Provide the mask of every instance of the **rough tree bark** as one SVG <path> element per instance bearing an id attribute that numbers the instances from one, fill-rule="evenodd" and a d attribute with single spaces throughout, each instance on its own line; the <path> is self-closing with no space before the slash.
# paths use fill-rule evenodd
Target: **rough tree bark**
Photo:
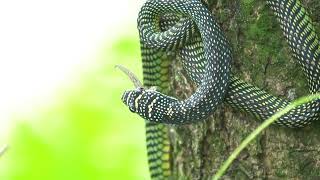
<path id="1" fill-rule="evenodd" d="M 226 34 L 233 47 L 233 70 L 239 76 L 249 82 L 275 95 L 292 99 L 308 94 L 307 82 L 299 66 L 294 62 L 287 44 L 283 36 L 278 23 L 264 0 L 207 0 L 207 4 Z M 290 129 L 274 125 L 270 127 L 254 140 L 240 155 L 222 178 L 227 179 L 273 179 L 284 178 L 289 179 L 320 178 L 320 123 L 316 122 L 304 129 Z M 247 114 L 243 113 L 224 104 L 205 122 L 182 126 L 171 126 L 172 159 L 172 165 L 175 179 L 208 179 L 212 177 L 222 163 L 247 135 L 255 129 L 262 122 Z M 174 60 L 172 71 L 171 87 L 175 96 L 186 98 L 194 91 L 195 87 L 188 79 L 179 62 Z M 303 0 L 302 2 L 310 14 L 318 33 L 320 32 L 320 0 Z"/>

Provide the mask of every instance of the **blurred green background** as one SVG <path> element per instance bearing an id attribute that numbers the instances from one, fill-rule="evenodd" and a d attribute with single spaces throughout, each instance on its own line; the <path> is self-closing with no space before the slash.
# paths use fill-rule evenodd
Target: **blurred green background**
<path id="1" fill-rule="evenodd" d="M 114 68 L 114 64 L 124 64 L 140 75 L 141 71 L 139 58 L 140 54 L 137 34 L 120 34 L 112 43 L 108 42 L 94 61 L 97 65 L 80 75 L 79 82 L 74 83 L 71 88 L 65 89 L 58 95 L 54 105 L 49 106 L 23 117 L 17 115 L 8 139 L 9 149 L 1 158 L 0 165 L 0 179 L 18 180 L 33 179 L 45 180 L 70 179 L 91 179 L 95 180 L 118 179 L 148 179 L 147 160 L 145 147 L 144 122 L 141 118 L 130 112 L 122 103 L 120 99 L 122 92 L 126 89 L 133 87 L 130 81 L 118 70 Z"/>

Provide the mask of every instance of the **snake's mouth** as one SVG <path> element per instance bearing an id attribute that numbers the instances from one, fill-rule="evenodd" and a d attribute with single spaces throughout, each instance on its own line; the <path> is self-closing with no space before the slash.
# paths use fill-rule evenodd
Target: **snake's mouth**
<path id="1" fill-rule="evenodd" d="M 124 104 L 128 105 L 129 95 L 129 91 L 125 91 L 122 95 L 121 99 Z"/>
<path id="2" fill-rule="evenodd" d="M 134 103 L 135 92 L 133 91 L 125 91 L 122 96 L 121 98 L 123 103 L 127 106 L 128 106 L 128 107 L 130 111 L 135 113 L 136 111 L 135 112 L 135 107 L 133 101 Z"/>

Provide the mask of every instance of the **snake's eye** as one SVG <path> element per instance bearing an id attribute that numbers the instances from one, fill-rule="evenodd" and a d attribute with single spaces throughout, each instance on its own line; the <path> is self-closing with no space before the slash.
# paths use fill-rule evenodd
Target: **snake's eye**
<path id="1" fill-rule="evenodd" d="M 129 110 L 134 113 L 136 112 L 136 108 L 133 102 L 135 101 L 133 100 L 131 100 L 128 105 Z"/>
<path id="2" fill-rule="evenodd" d="M 136 112 L 136 107 L 135 102 L 137 97 L 138 97 L 140 93 L 136 91 L 131 91 L 131 93 L 129 97 L 128 96 L 128 100 L 127 104 L 128 103 L 127 105 L 130 111 L 134 113 Z"/>

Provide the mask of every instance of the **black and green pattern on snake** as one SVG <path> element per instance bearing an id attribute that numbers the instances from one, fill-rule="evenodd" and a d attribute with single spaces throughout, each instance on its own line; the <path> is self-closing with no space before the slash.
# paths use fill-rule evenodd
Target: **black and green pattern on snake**
<path id="1" fill-rule="evenodd" d="M 144 86 L 124 93 L 122 99 L 129 109 L 147 120 L 147 143 L 151 176 L 155 178 L 162 178 L 168 176 L 169 172 L 168 151 L 168 133 L 162 123 L 173 124 L 191 123 L 206 119 L 223 101 L 238 109 L 253 115 L 263 120 L 271 116 L 288 105 L 290 101 L 272 95 L 236 77 L 231 71 L 232 52 L 230 46 L 221 29 L 206 7 L 198 0 L 148 0 L 141 9 L 138 20 L 138 27 L 140 35 L 143 68 Z M 272 10 L 278 21 L 295 59 L 304 72 L 308 82 L 310 93 L 320 92 L 320 47 L 319 40 L 308 14 L 298 0 L 268 0 L 267 3 Z M 176 54 L 182 61 L 183 66 L 189 76 L 198 87 L 195 93 L 185 100 L 179 100 L 168 95 L 170 55 Z M 280 118 L 276 123 L 289 127 L 302 127 L 320 118 L 320 104 L 319 100 L 299 106 Z M 157 89 L 153 88 L 147 89 L 155 85 Z"/>

